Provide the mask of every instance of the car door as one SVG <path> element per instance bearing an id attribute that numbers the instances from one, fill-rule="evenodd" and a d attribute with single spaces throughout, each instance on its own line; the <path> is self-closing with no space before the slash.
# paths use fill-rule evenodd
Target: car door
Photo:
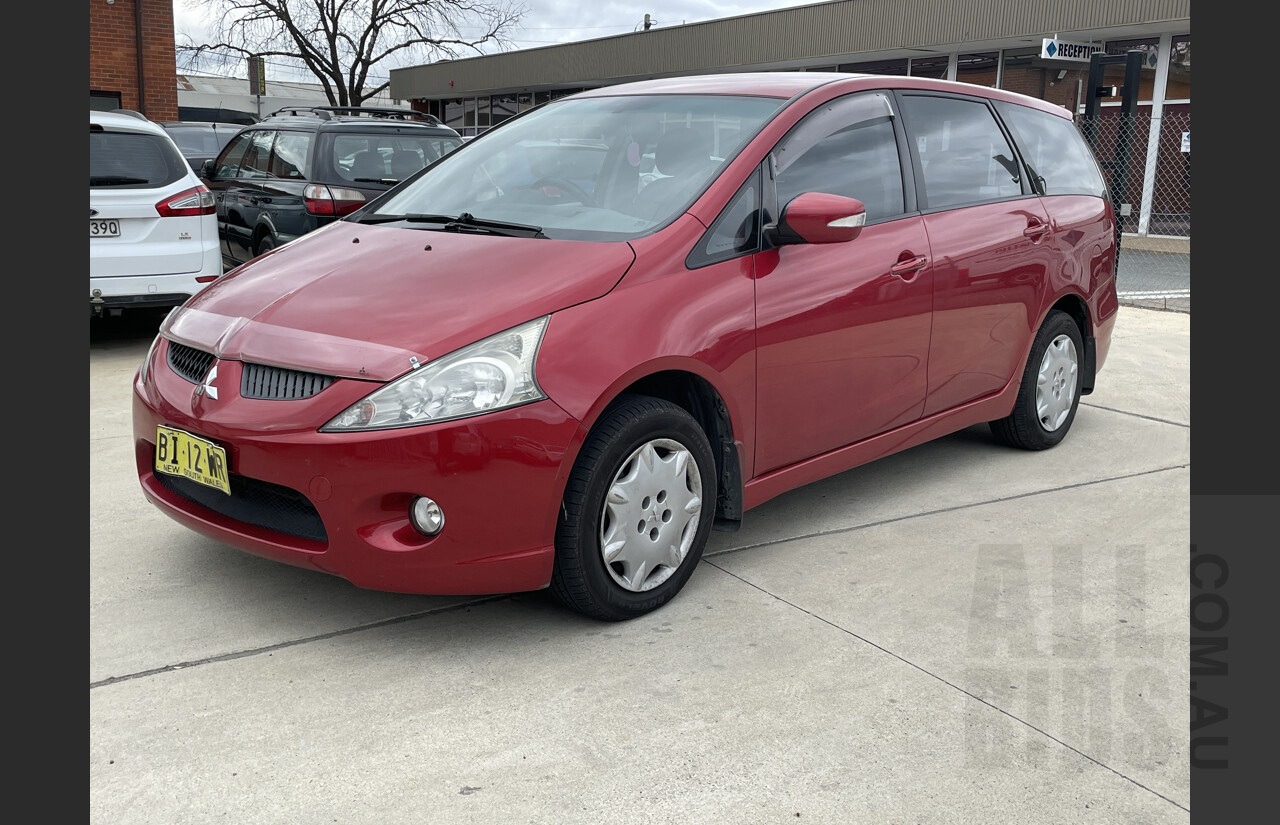
<path id="1" fill-rule="evenodd" d="M 857 198 L 866 205 L 868 223 L 856 240 L 828 245 L 792 244 L 758 253 L 756 264 L 757 354 L 757 443 L 755 476 L 916 421 L 925 402 L 933 295 L 929 240 L 909 189 L 910 171 L 902 163 L 904 137 L 888 93 L 874 92 L 840 97 L 807 116 L 782 139 L 772 154 L 777 209 L 802 192 L 817 191 Z"/>
<path id="2" fill-rule="evenodd" d="M 232 254 L 228 240 L 230 216 L 228 210 L 229 203 L 228 195 L 235 192 L 238 173 L 250 141 L 250 133 L 242 133 L 231 140 L 214 161 L 214 165 L 211 175 L 201 178 L 214 195 L 220 246 L 225 267 L 235 266 L 236 259 Z"/>
<path id="3" fill-rule="evenodd" d="M 273 145 L 268 176 L 260 182 L 259 202 L 260 214 L 259 221 L 263 223 L 277 245 L 288 242 L 316 228 L 316 219 L 306 213 L 304 191 L 308 183 L 305 173 L 309 153 L 315 137 L 315 132 L 281 129 Z"/>
<path id="4" fill-rule="evenodd" d="M 928 416 L 998 392 L 1021 373 L 1049 280 L 1052 258 L 1048 215 L 1023 174 L 1009 139 L 985 98 L 899 91 L 898 96 L 918 185 L 917 192 L 933 254 L 933 319 L 928 361 L 928 392 L 923 412 Z"/>
<path id="5" fill-rule="evenodd" d="M 277 132 L 273 129 L 255 129 L 246 133 L 249 138 L 244 157 L 237 170 L 235 178 L 225 190 L 226 206 L 226 252 L 235 265 L 250 260 L 255 254 L 255 243 L 254 232 L 264 208 L 263 201 L 264 185 L 271 176 L 269 170 L 271 151 Z"/>

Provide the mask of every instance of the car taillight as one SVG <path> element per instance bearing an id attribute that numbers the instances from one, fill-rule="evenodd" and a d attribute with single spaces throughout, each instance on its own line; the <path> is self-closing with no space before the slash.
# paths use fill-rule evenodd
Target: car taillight
<path id="1" fill-rule="evenodd" d="M 365 196 L 357 190 L 318 184 L 308 184 L 303 191 L 306 211 L 312 215 L 323 216 L 339 216 L 349 214 L 365 204 Z"/>
<path id="2" fill-rule="evenodd" d="M 203 184 L 185 191 L 158 203 L 155 207 L 159 215 L 168 217 L 206 215 L 215 213 L 216 207 L 212 193 Z"/>

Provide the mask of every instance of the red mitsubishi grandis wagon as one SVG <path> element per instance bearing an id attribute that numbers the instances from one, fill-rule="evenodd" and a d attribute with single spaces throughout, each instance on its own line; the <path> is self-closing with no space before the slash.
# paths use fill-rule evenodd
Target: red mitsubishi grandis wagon
<path id="1" fill-rule="evenodd" d="M 567 607 L 607 621 L 641 616 L 675 597 L 696 567 L 711 529 L 735 529 L 756 505 L 796 487 L 984 421 L 999 443 L 1039 451 L 1063 440 L 1106 358 L 1116 315 L 1117 228 L 1104 177 L 1066 109 L 1005 91 L 920 78 L 795 72 L 674 78 L 594 89 L 531 109 L 470 141 L 354 213 L 236 268 L 169 315 L 134 381 L 133 425 L 138 476 L 147 499 L 188 528 L 251 553 L 345 578 L 361 588 L 424 594 L 504 593 L 549 588 Z"/>

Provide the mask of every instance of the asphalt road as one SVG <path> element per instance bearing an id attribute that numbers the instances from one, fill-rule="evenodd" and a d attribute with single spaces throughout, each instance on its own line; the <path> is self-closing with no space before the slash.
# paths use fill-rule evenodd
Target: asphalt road
<path id="1" fill-rule="evenodd" d="M 1064 444 L 1037 454 L 1001 448 L 978 426 L 790 493 L 748 512 L 740 533 L 714 533 L 706 558 L 675 602 L 637 621 L 607 625 L 569 614 L 543 593 L 476 598 L 417 597 L 361 591 L 335 578 L 254 558 L 189 532 L 145 502 L 135 476 L 130 430 L 130 384 L 159 318 L 90 320 L 90 821 L 94 823 L 652 823 L 1188 823 L 1190 816 L 1188 708 L 1188 579 L 1190 443 L 1190 315 L 1124 306 L 1110 356 Z"/>

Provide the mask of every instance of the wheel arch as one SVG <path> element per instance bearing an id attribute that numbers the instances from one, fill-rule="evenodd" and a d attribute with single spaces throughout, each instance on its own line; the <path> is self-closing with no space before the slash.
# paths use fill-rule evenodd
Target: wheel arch
<path id="1" fill-rule="evenodd" d="M 677 369 L 669 369 L 640 377 L 621 389 L 604 408 L 611 406 L 627 395 L 642 395 L 661 399 L 679 406 L 691 415 L 706 434 L 716 461 L 717 481 L 717 499 L 715 509 L 714 530 L 735 531 L 740 526 L 743 509 L 743 478 L 731 415 L 723 397 L 710 381 L 694 373 Z"/>
<path id="2" fill-rule="evenodd" d="M 255 255 L 258 246 L 264 237 L 270 235 L 278 240 L 278 235 L 272 222 L 269 217 L 264 213 L 255 226 L 251 240 L 252 248 Z"/>
<path id="3" fill-rule="evenodd" d="M 1080 391 L 1082 395 L 1092 393 L 1096 380 L 1096 343 L 1093 333 L 1093 326 L 1087 305 L 1083 297 L 1072 292 L 1060 297 L 1050 306 L 1049 311 L 1056 310 L 1062 311 L 1073 319 L 1079 329 L 1084 348 L 1081 359 L 1081 386 Z M 1044 316 L 1048 318 L 1048 311 Z"/>

